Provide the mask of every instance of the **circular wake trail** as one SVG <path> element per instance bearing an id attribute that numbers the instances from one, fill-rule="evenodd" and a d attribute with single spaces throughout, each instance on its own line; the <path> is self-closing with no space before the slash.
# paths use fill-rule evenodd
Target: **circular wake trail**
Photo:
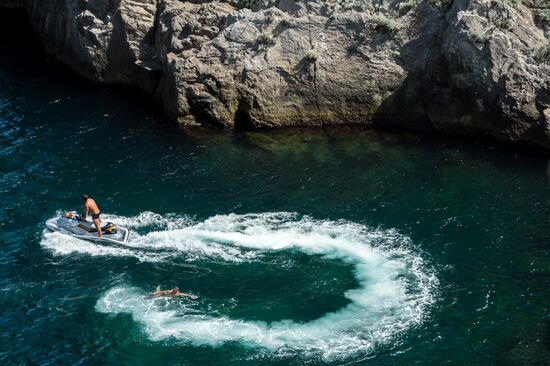
<path id="1" fill-rule="evenodd" d="M 322 221 L 287 213 L 266 213 L 260 214 L 215 216 L 203 222 L 194 223 L 175 217 L 163 223 L 158 221 L 141 225 L 157 225 L 157 231 L 134 237 L 130 245 L 141 249 L 145 248 L 183 253 L 193 258 L 214 258 L 232 262 L 262 259 L 262 252 L 285 250 L 298 251 L 311 255 L 318 255 L 352 264 L 359 287 L 345 292 L 350 304 L 310 322 L 297 322 L 290 319 L 270 323 L 211 316 L 188 306 L 174 306 L 169 302 L 146 298 L 143 291 L 132 287 L 116 287 L 106 292 L 97 302 L 96 311 L 104 313 L 129 313 L 138 322 L 142 324 L 149 338 L 153 340 L 174 339 L 194 345 L 219 345 L 225 342 L 237 342 L 250 347 L 258 347 L 281 354 L 296 352 L 319 355 L 327 360 L 345 358 L 352 355 L 369 353 L 377 345 L 389 342 L 402 332 L 423 321 L 434 298 L 437 279 L 419 255 L 415 253 L 409 239 L 393 230 L 373 230 L 358 224 L 341 221 Z M 177 225 L 174 220 L 181 220 Z"/>

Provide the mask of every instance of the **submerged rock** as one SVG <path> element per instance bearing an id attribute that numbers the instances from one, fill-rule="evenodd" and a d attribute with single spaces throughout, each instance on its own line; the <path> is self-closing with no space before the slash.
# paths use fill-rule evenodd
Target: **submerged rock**
<path id="1" fill-rule="evenodd" d="M 505 141 L 522 142 L 550 148 L 550 6 L 546 0 L 383 0 L 212 0 L 181 1 L 177 0 L 0 0 L 0 6 L 24 7 L 47 50 L 79 73 L 94 81 L 137 85 L 159 100 L 169 116 L 185 125 L 203 124 L 244 129 L 295 125 L 377 124 L 446 132 L 489 135 Z"/>

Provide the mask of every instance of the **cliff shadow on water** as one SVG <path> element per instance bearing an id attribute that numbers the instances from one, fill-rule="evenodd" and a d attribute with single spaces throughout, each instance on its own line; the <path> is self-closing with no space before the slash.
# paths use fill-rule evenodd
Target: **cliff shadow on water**
<path id="1" fill-rule="evenodd" d="M 29 93 L 36 93 L 40 91 L 33 88 L 34 84 L 47 85 L 52 89 L 51 97 L 58 91 L 69 96 L 80 97 L 72 99 L 80 100 L 88 98 L 87 108 L 93 109 L 94 104 L 106 102 L 111 105 L 117 104 L 121 110 L 132 109 L 138 112 L 140 111 L 158 124 L 160 128 L 175 128 L 174 124 L 167 118 L 157 102 L 144 91 L 130 85 L 102 83 L 84 77 L 57 59 L 55 55 L 45 49 L 37 34 L 29 21 L 27 10 L 20 8 L 0 8 L 0 66 L 9 70 L 9 74 L 2 75 L 4 70 L 0 69 L 0 76 L 13 78 L 15 80 L 3 82 L 0 77 L 0 89 L 10 90 L 13 81 L 28 84 L 28 88 L 24 89 Z M 77 110 L 80 106 L 76 105 L 73 109 Z M 49 98 L 48 94 L 42 97 Z"/>

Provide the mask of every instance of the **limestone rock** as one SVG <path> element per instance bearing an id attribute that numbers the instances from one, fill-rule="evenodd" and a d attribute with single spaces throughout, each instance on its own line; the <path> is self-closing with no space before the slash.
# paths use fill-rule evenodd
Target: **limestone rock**
<path id="1" fill-rule="evenodd" d="M 203 124 L 244 129 L 296 125 L 357 124 L 397 125 L 412 129 L 433 129 L 446 132 L 490 135 L 505 141 L 522 142 L 550 148 L 550 67 L 549 24 L 540 14 L 549 6 L 545 0 L 526 0 L 518 4 L 505 0 L 427 0 L 415 1 L 393 0 L 373 1 L 321 0 L 49 0 L 0 0 L 0 6 L 19 6 L 27 9 L 30 20 L 49 52 L 78 72 L 94 81 L 137 85 L 159 100 L 170 117 L 184 124 Z"/>
<path id="2" fill-rule="evenodd" d="M 468 1 L 455 1 L 449 16 L 451 24 L 444 36 L 443 50 L 449 70 L 449 84 L 456 94 L 462 99 L 468 122 L 463 125 L 467 128 L 492 135 L 507 141 L 528 141 L 545 146 L 550 147 L 548 119 L 544 115 L 544 110 L 550 106 L 550 63 L 535 63 L 529 56 L 531 49 L 545 46 L 549 41 L 544 32 L 535 22 L 533 7 L 518 5 L 506 1 L 488 0 L 474 0 Z"/>

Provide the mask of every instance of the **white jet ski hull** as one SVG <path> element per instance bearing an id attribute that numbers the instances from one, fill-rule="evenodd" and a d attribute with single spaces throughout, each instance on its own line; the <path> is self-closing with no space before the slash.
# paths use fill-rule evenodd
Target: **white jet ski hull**
<path id="1" fill-rule="evenodd" d="M 79 221 L 74 218 L 57 217 L 48 220 L 44 223 L 48 229 L 53 232 L 59 232 L 79 239 L 102 243 L 126 244 L 127 243 L 129 231 L 125 228 L 118 226 L 117 225 L 113 233 L 108 233 L 104 230 L 101 237 L 99 237 L 93 223 L 88 221 L 85 222 Z M 104 228 L 108 226 L 111 222 L 102 228 Z"/>

